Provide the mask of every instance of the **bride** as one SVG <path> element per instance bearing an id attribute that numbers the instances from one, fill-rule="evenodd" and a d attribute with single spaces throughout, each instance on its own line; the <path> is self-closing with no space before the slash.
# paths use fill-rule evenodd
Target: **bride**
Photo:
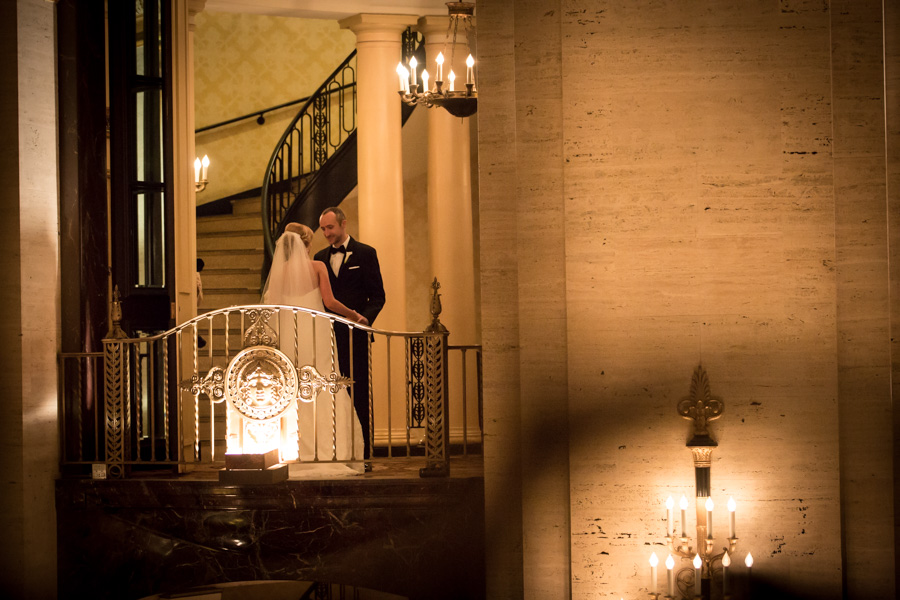
<path id="1" fill-rule="evenodd" d="M 333 461 L 359 461 L 363 461 L 363 440 L 361 427 L 346 387 L 333 394 L 321 390 L 313 403 L 299 401 L 282 418 L 282 460 L 320 461 L 315 472 L 323 473 L 325 467 L 334 468 L 336 472 L 347 472 L 344 464 L 321 465 Z M 355 322 L 366 324 L 366 319 L 334 298 L 324 263 L 311 260 L 308 252 L 314 234 L 308 226 L 291 222 L 277 241 L 270 271 L 263 290 L 262 303 L 267 304 L 296 306 L 324 312 L 325 308 Z M 298 371 L 302 366 L 311 365 L 323 376 L 340 372 L 333 329 L 328 317 L 282 309 L 279 313 L 279 342 L 281 351 L 293 360 Z"/>

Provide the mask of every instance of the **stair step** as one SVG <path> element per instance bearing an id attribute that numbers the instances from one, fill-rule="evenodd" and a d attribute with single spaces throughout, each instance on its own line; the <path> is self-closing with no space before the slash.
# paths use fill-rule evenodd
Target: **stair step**
<path id="1" fill-rule="evenodd" d="M 257 197 L 255 198 L 248 198 L 232 201 L 233 214 L 242 214 L 255 213 L 260 214 L 261 208 L 261 198 Z"/>
<path id="2" fill-rule="evenodd" d="M 224 249 L 210 250 L 200 253 L 198 250 L 198 256 L 204 259 L 205 268 L 201 273 L 201 277 L 205 277 L 208 270 L 231 269 L 254 269 L 258 272 L 261 268 L 264 258 L 264 254 L 261 248 L 259 249 L 242 250 L 236 249 Z"/>
<path id="3" fill-rule="evenodd" d="M 257 250 L 262 251 L 264 247 L 263 237 L 260 231 L 239 231 L 237 232 L 223 232 L 209 233 L 198 235 L 197 242 L 197 249 L 198 255 L 211 250 Z"/>
<path id="4" fill-rule="evenodd" d="M 248 289 L 213 289 L 207 291 L 204 287 L 204 294 L 203 301 L 199 308 L 204 309 L 215 309 L 241 305 L 256 304 L 260 301 L 260 293 L 259 289 L 254 290 Z"/>
<path id="5" fill-rule="evenodd" d="M 237 288 L 246 289 L 257 289 L 260 287 L 261 277 L 259 270 L 233 269 L 222 269 L 208 270 L 204 269 L 202 276 L 202 280 L 204 288 L 204 295 L 208 290 L 229 289 Z"/>
<path id="6" fill-rule="evenodd" d="M 262 231 L 262 220 L 259 214 L 246 213 L 238 215 L 221 215 L 197 218 L 197 231 L 198 235 L 216 232 L 231 231 L 249 231 L 253 230 Z"/>

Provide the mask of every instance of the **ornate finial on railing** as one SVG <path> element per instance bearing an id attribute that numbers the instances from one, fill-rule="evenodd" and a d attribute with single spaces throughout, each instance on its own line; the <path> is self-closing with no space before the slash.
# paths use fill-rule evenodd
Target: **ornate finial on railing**
<path id="1" fill-rule="evenodd" d="M 110 329 L 106 336 L 107 339 L 124 339 L 128 337 L 120 325 L 122 318 L 122 312 L 120 298 L 120 293 L 117 284 L 114 288 L 110 312 L 112 324 Z"/>
<path id="2" fill-rule="evenodd" d="M 432 321 L 430 326 L 425 330 L 429 332 L 447 332 L 446 328 L 440 321 L 440 315 L 442 311 L 442 307 L 440 298 L 441 294 L 437 293 L 441 286 L 436 277 L 435 277 L 431 286 L 433 289 L 433 295 L 431 301 L 431 307 Z"/>
<path id="3" fill-rule="evenodd" d="M 711 396 L 709 380 L 705 370 L 701 365 L 696 368 L 691 382 L 690 397 L 682 399 L 679 403 L 677 409 L 681 417 L 694 421 L 694 430 L 692 439 L 688 442 L 687 446 L 717 446 L 715 440 L 710 436 L 707 426 L 708 422 L 720 417 L 724 409 L 724 403 L 719 399 Z"/>

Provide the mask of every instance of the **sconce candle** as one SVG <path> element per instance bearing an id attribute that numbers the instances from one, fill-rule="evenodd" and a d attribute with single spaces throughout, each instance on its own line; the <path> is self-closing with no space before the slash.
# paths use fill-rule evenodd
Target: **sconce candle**
<path id="1" fill-rule="evenodd" d="M 713 514 L 714 504 L 711 498 L 707 498 L 705 506 L 707 513 L 707 539 L 713 539 L 713 529 L 712 525 L 713 521 Z"/>
<path id="2" fill-rule="evenodd" d="M 204 156 L 201 162 L 202 167 L 201 176 L 201 181 L 207 181 L 207 175 L 208 169 L 210 162 L 208 155 L 204 155 Z"/>
<path id="3" fill-rule="evenodd" d="M 195 183 L 199 183 L 200 181 L 201 162 L 199 157 L 196 157 L 194 163 Z"/>
<path id="4" fill-rule="evenodd" d="M 752 586 L 751 575 L 752 571 L 753 559 L 752 554 L 748 552 L 745 560 L 745 564 L 747 568 L 747 582 L 748 588 L 752 595 Z"/>
<path id="5" fill-rule="evenodd" d="M 702 560 L 698 554 L 696 554 L 692 562 L 695 570 L 695 575 L 694 584 L 695 596 L 700 597 L 702 593 L 701 590 L 701 576 Z"/>
<path id="6" fill-rule="evenodd" d="M 667 536 L 671 538 L 674 534 L 674 502 L 673 497 L 669 496 L 666 501 L 665 505 L 667 510 Z"/>
<path id="7" fill-rule="evenodd" d="M 686 497 L 683 494 L 679 504 L 681 511 L 681 537 L 686 537 L 686 511 L 688 504 Z"/>
<path id="8" fill-rule="evenodd" d="M 650 586 L 650 593 L 655 595 L 657 592 L 657 583 L 658 579 L 657 572 L 658 558 L 654 551 L 651 555 L 649 560 L 650 566 L 650 577 L 651 581 Z"/>
<path id="9" fill-rule="evenodd" d="M 430 77 L 426 69 L 423 69 L 422 76 L 421 74 L 423 92 L 424 91 L 428 91 L 429 89 L 428 82 L 429 84 L 429 77 Z"/>
<path id="10" fill-rule="evenodd" d="M 396 71 L 398 75 L 399 83 L 399 92 L 406 92 L 408 83 L 408 74 L 402 63 L 398 63 Z"/>
<path id="11" fill-rule="evenodd" d="M 731 564 L 731 560 L 728 552 L 725 552 L 722 557 L 721 562 L 723 569 L 723 597 L 727 598 L 727 586 L 728 568 Z"/>
<path id="12" fill-rule="evenodd" d="M 674 560 L 671 554 L 667 558 L 665 564 L 667 571 L 667 596 L 674 598 L 675 592 L 674 564 Z"/>
<path id="13" fill-rule="evenodd" d="M 736 506 L 735 502 L 732 497 L 730 497 L 727 506 L 730 515 L 729 520 L 729 538 L 736 538 L 735 531 L 735 518 Z"/>
<path id="14" fill-rule="evenodd" d="M 473 72 L 474 60 L 471 54 L 466 59 L 467 70 L 466 75 L 466 84 L 474 84 L 474 79 Z"/>

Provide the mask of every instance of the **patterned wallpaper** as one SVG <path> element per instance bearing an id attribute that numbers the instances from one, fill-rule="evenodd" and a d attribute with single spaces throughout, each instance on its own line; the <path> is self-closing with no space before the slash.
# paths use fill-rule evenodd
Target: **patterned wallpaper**
<path id="1" fill-rule="evenodd" d="M 195 124 L 199 128 L 270 106 L 297 99 L 312 93 L 355 47 L 355 35 L 349 31 L 340 29 L 336 21 L 288 18 L 203 11 L 197 15 L 194 42 Z M 197 154 L 210 156 L 210 185 L 196 197 L 199 204 L 260 186 L 265 167 L 276 142 L 299 107 L 294 106 L 274 113 L 267 113 L 265 125 L 260 126 L 252 119 L 198 134 L 196 138 Z"/>

